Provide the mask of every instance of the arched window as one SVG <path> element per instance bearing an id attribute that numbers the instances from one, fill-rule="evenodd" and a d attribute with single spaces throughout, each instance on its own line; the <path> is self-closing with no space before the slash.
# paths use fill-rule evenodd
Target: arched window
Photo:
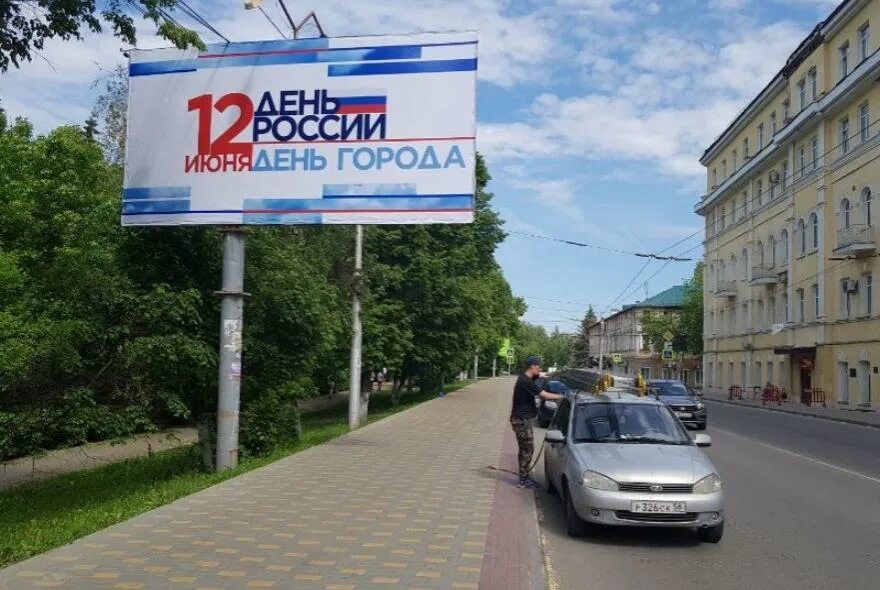
<path id="1" fill-rule="evenodd" d="M 737 261 L 736 256 L 732 254 L 730 258 L 730 266 L 729 270 L 730 280 L 737 280 Z"/>
<path id="2" fill-rule="evenodd" d="M 806 251 L 806 228 L 805 223 L 803 219 L 798 219 L 797 232 L 799 247 L 798 251 L 800 255 L 804 255 Z"/>
<path id="3" fill-rule="evenodd" d="M 742 271 L 741 275 L 743 281 L 748 280 L 748 272 L 749 274 L 748 266 L 749 262 L 748 261 L 748 249 L 744 248 L 742 251 L 741 258 Z"/>
<path id="4" fill-rule="evenodd" d="M 756 252 L 758 256 L 758 265 L 763 267 L 765 263 L 765 253 L 764 246 L 763 242 L 759 241 L 757 245 Z"/>
<path id="5" fill-rule="evenodd" d="M 851 204 L 849 199 L 845 198 L 841 201 L 840 208 L 840 223 L 841 229 L 848 229 L 851 225 Z"/>
<path id="6" fill-rule="evenodd" d="M 771 266 L 775 266 L 778 260 L 777 257 L 777 247 L 776 238 L 772 234 L 769 238 L 768 246 L 769 252 L 770 250 L 769 262 Z"/>
<path id="7" fill-rule="evenodd" d="M 714 264 L 709 266 L 709 280 L 708 282 L 712 291 L 716 291 L 715 274 L 715 268 Z"/>
<path id="8" fill-rule="evenodd" d="M 861 203 L 863 211 L 863 220 L 867 226 L 872 226 L 872 213 L 871 209 L 872 201 L 872 193 L 870 189 L 866 187 L 863 190 L 861 194 Z"/>
<path id="9" fill-rule="evenodd" d="M 722 282 L 727 280 L 726 270 L 724 261 L 723 260 L 719 262 L 719 266 L 718 275 L 719 281 L 723 281 Z"/>
<path id="10" fill-rule="evenodd" d="M 811 245 L 813 249 L 818 249 L 819 233 L 818 221 L 818 217 L 816 213 L 812 213 L 809 217 L 812 234 L 812 243 Z"/>
<path id="11" fill-rule="evenodd" d="M 788 264 L 789 246 L 788 242 L 789 236 L 787 229 L 783 229 L 781 233 L 780 239 L 781 251 L 781 264 Z"/>

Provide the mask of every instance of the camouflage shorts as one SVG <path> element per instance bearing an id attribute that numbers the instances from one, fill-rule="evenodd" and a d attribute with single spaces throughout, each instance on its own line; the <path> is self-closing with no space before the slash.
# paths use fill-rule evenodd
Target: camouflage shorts
<path id="1" fill-rule="evenodd" d="M 518 446 L 518 456 L 519 472 L 521 477 L 525 477 L 529 475 L 534 451 L 533 433 L 531 420 L 527 418 L 511 418 L 510 422 L 516 437 Z"/>

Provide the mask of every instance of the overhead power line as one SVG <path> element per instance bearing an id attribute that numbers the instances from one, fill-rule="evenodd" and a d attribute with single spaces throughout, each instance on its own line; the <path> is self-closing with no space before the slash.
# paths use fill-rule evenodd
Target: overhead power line
<path id="1" fill-rule="evenodd" d="M 664 260 L 685 262 L 693 260 L 689 258 L 682 258 L 667 256 L 663 256 L 658 253 L 650 253 L 627 251 L 615 248 L 586 243 L 543 235 L 517 231 L 509 231 L 510 234 L 539 239 L 561 243 L 578 247 L 588 248 L 620 254 L 658 260 Z"/>

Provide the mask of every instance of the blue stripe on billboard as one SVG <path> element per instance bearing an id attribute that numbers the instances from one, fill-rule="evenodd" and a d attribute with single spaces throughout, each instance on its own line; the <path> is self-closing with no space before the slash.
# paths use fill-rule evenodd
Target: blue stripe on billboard
<path id="1" fill-rule="evenodd" d="M 353 194 L 343 195 L 324 195 L 323 199 L 399 199 L 404 195 L 390 193 L 388 194 L 365 194 L 357 195 Z M 470 199 L 472 194 L 453 193 L 455 194 L 412 194 L 407 196 L 410 198 L 424 199 L 449 198 L 466 198 Z"/>
<path id="2" fill-rule="evenodd" d="M 250 67 L 292 64 L 350 62 L 373 61 L 400 59 L 421 59 L 422 45 L 405 45 L 370 48 L 350 49 L 346 48 L 318 50 L 314 51 L 282 50 L 271 52 L 227 52 L 223 54 L 208 54 L 194 59 L 131 63 L 129 69 L 130 76 L 140 76 L 164 73 L 177 73 L 202 69 L 228 67 Z"/>
<path id="3" fill-rule="evenodd" d="M 463 59 L 437 60 L 425 61 L 348 64 L 328 65 L 328 74 L 331 77 L 356 76 L 389 75 L 450 72 L 473 71 L 477 69 L 477 59 L 473 58 Z"/>
<path id="4" fill-rule="evenodd" d="M 250 213 L 243 214 L 243 222 L 248 224 L 267 225 L 281 224 L 292 225 L 304 224 L 319 225 L 323 223 L 323 215 L 319 213 L 315 214 L 309 213 L 260 213 L 256 214 Z"/>
<path id="5" fill-rule="evenodd" d="M 302 39 L 292 40 L 288 39 L 282 40 L 269 40 L 250 42 L 219 43 L 208 45 L 207 50 L 201 53 L 201 55 L 209 55 L 252 52 L 257 52 L 287 50 L 325 49 L 329 47 L 330 42 L 330 38 L 322 38 Z"/>
<path id="6" fill-rule="evenodd" d="M 323 186 L 323 194 L 325 198 L 341 196 L 354 196 L 382 194 L 399 196 L 404 195 L 415 195 L 417 192 L 417 185 L 413 183 L 359 183 L 355 184 L 328 184 Z"/>
<path id="7" fill-rule="evenodd" d="M 145 200 L 137 200 L 135 201 L 123 202 L 122 211 L 123 215 L 136 214 L 163 213 L 190 213 L 190 208 L 191 202 L 188 200 L 163 200 L 159 201 Z"/>
<path id="8" fill-rule="evenodd" d="M 387 97 L 383 96 L 353 96 L 351 97 L 336 97 L 335 100 L 340 106 L 351 105 L 373 105 L 380 104 L 385 105 L 387 102 Z"/>
<path id="9" fill-rule="evenodd" d="M 166 187 L 135 187 L 123 189 L 123 200 L 158 199 L 182 199 L 190 197 L 191 193 L 191 187 L 187 186 L 170 186 Z"/>
<path id="10" fill-rule="evenodd" d="M 445 196 L 441 195 L 426 195 L 424 196 L 390 197 L 344 197 L 319 199 L 283 198 L 245 199 L 243 207 L 245 213 L 294 212 L 320 211 L 325 212 L 340 211 L 353 211 L 412 210 L 410 211 L 472 208 L 472 195 Z"/>

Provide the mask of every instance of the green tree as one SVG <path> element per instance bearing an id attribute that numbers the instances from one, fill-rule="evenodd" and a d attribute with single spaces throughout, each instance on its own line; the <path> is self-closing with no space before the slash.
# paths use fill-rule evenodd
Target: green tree
<path id="1" fill-rule="evenodd" d="M 102 80 L 104 87 L 95 104 L 90 119 L 97 121 L 101 128 L 101 133 L 97 139 L 102 148 L 105 156 L 110 163 L 122 166 L 124 162 L 127 132 L 128 74 L 127 70 L 119 64 L 111 74 Z"/>
<path id="2" fill-rule="evenodd" d="M 30 61 L 35 54 L 40 55 L 46 41 L 53 38 L 81 40 L 86 31 L 101 33 L 108 25 L 114 35 L 129 45 L 135 45 L 137 32 L 134 19 L 124 11 L 133 4 L 146 20 L 153 22 L 158 28 L 158 34 L 180 48 L 193 46 L 205 48 L 197 33 L 179 24 L 171 14 L 177 7 L 177 0 L 105 0 L 99 9 L 96 0 L 46 0 L 8 1 L 0 2 L 0 72 L 6 72 L 10 66 L 19 67 L 23 61 Z"/>
<path id="3" fill-rule="evenodd" d="M 577 331 L 572 340 L 572 362 L 578 367 L 589 367 L 590 356 L 591 354 L 590 347 L 589 330 L 598 320 L 597 316 L 592 306 L 589 307 L 581 321 Z"/>
<path id="4" fill-rule="evenodd" d="M 703 351 L 703 329 L 704 313 L 703 286 L 704 264 L 701 262 L 696 265 L 692 278 L 686 282 L 682 309 L 680 319 L 680 328 L 684 340 L 683 344 L 685 352 L 695 355 L 701 355 Z"/>

